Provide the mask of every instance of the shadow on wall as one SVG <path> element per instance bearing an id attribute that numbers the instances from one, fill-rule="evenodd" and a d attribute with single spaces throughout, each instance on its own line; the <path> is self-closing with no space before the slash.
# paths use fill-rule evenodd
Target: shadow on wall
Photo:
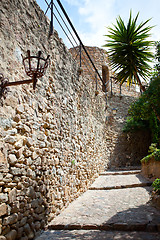
<path id="1" fill-rule="evenodd" d="M 130 133 L 126 133 L 122 132 L 118 135 L 117 142 L 113 151 L 110 155 L 110 167 L 112 168 L 117 167 L 121 167 L 136 166 L 140 165 L 140 160 L 145 156 L 148 154 L 148 150 L 151 143 L 151 133 L 148 131 L 144 130 L 140 130 L 135 132 Z"/>

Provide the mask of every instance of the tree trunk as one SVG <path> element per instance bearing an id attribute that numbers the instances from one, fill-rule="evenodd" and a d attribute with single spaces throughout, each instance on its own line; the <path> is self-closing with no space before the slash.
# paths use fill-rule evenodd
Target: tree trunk
<path id="1" fill-rule="evenodd" d="M 145 90 L 145 86 L 143 86 L 139 77 L 137 73 L 137 71 L 135 71 L 134 74 L 135 78 L 136 78 L 141 90 L 142 90 L 143 93 Z"/>

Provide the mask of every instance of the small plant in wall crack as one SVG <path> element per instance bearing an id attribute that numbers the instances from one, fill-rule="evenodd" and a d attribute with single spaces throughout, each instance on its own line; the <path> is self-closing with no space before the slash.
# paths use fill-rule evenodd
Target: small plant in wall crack
<path id="1" fill-rule="evenodd" d="M 71 163 L 72 165 L 76 165 L 76 160 L 72 160 Z"/>

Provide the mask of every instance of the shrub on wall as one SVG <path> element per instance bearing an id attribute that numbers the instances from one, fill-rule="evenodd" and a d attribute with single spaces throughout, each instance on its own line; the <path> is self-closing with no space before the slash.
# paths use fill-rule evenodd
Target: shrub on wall
<path id="1" fill-rule="evenodd" d="M 148 129 L 152 134 L 152 141 L 153 143 L 157 143 L 159 146 L 160 132 L 160 120 L 159 122 L 160 116 L 160 100 L 159 96 L 160 90 L 160 76 L 157 76 L 152 79 L 148 88 L 141 96 L 136 102 L 131 105 L 129 111 L 129 115 L 130 115 L 126 122 L 125 126 L 123 130 L 126 131 L 135 131 L 138 129 L 143 129 L 141 128 Z"/>
<path id="2" fill-rule="evenodd" d="M 152 143 L 150 147 L 149 146 L 149 151 L 147 152 L 151 153 L 145 157 L 141 160 L 141 162 L 145 162 L 145 163 L 152 159 L 157 160 L 155 161 L 160 161 L 160 148 L 159 150 L 156 146 L 156 144 Z"/>
<path id="3" fill-rule="evenodd" d="M 160 194 L 160 179 L 158 178 L 153 182 L 152 187 L 153 185 L 153 190 L 158 194 Z"/>

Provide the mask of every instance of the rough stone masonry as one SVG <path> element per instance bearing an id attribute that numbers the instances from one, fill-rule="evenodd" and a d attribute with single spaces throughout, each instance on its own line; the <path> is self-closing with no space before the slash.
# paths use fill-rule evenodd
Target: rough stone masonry
<path id="1" fill-rule="evenodd" d="M 50 65 L 45 76 L 38 81 L 35 92 L 32 88 L 32 84 L 28 85 L 9 87 L 8 92 L 5 99 L 1 97 L 0 108 L 0 239 L 14 240 L 15 239 L 33 239 L 37 231 L 44 228 L 46 224 L 74 199 L 86 190 L 107 163 L 105 131 L 105 104 L 104 93 L 100 92 L 98 96 L 95 96 L 95 83 L 88 78 L 79 76 L 78 71 L 79 66 L 74 60 L 66 47 L 55 31 L 53 36 L 48 37 L 49 25 L 49 21 L 34 0 L 0 0 L 0 72 L 11 81 L 15 81 L 27 79 L 22 63 L 21 54 L 25 56 L 28 49 L 35 55 L 40 49 L 45 57 L 50 53 Z"/>
<path id="2" fill-rule="evenodd" d="M 106 105 L 104 92 L 99 89 L 99 94 L 95 95 L 96 87 L 95 81 L 87 74 L 79 75 L 79 63 L 74 61 L 71 54 L 55 31 L 53 36 L 49 37 L 49 21 L 37 4 L 35 0 L 0 0 L 0 72 L 11 81 L 27 79 L 22 62 L 21 53 L 25 56 L 28 49 L 35 55 L 40 49 L 45 57 L 50 54 L 50 65 L 44 77 L 38 81 L 35 92 L 32 88 L 32 84 L 7 88 L 8 92 L 5 97 L 0 99 L 0 240 L 33 239 L 37 231 L 44 228 L 48 222 L 52 219 L 73 200 L 86 190 L 98 175 L 109 163 L 112 154 L 117 157 L 116 163 L 121 164 L 117 154 L 122 150 L 118 148 L 117 152 L 113 152 L 123 123 L 127 113 L 128 105 L 133 101 L 136 94 L 122 98 L 121 102 L 118 94 L 114 94 L 110 102 L 113 107 L 117 107 L 118 113 L 112 124 L 106 123 Z M 96 48 L 96 55 L 100 50 Z M 100 72 L 101 65 L 97 68 Z M 125 157 L 124 153 L 123 162 Z"/>

